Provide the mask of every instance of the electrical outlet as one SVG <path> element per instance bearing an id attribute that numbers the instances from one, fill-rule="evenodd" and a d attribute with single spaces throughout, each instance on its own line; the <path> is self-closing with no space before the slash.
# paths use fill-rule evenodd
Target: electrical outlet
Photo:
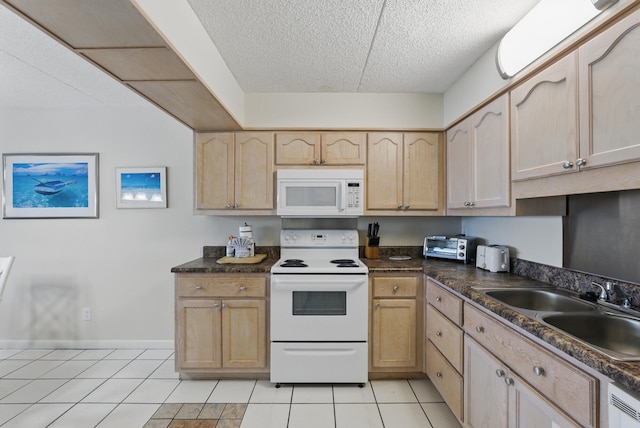
<path id="1" fill-rule="evenodd" d="M 82 312 L 84 321 L 89 321 L 92 319 L 91 308 L 85 307 L 87 308 L 83 308 Z"/>

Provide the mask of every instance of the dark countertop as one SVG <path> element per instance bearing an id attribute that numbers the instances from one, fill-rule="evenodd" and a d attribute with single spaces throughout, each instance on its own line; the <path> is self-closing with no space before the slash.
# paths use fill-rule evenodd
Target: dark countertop
<path id="1" fill-rule="evenodd" d="M 402 247 L 389 251 L 380 251 L 380 259 L 360 259 L 369 267 L 370 273 L 401 272 L 423 272 L 457 293 L 485 308 L 501 318 L 531 334 L 609 378 L 636 394 L 640 394 L 640 362 L 630 362 L 616 361 L 593 350 L 567 335 L 559 332 L 488 297 L 477 291 L 473 287 L 550 285 L 548 283 L 510 273 L 493 273 L 477 269 L 474 265 L 444 260 L 424 259 L 418 247 Z M 271 267 L 279 258 L 275 252 L 261 251 L 269 256 L 259 264 L 217 264 L 216 260 L 223 255 L 215 253 L 213 257 L 203 257 L 172 268 L 170 272 L 179 273 L 268 273 Z M 392 255 L 408 255 L 412 259 L 403 261 L 395 261 L 388 259 Z M 257 248 L 255 253 L 261 253 Z"/>

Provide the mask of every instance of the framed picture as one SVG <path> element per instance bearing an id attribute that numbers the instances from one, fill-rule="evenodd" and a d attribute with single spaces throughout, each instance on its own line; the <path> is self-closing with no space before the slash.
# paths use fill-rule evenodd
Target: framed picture
<path id="1" fill-rule="evenodd" d="M 98 218 L 98 153 L 51 153 L 49 154 L 3 154 L 3 192 L 2 196 L 3 218 Z"/>
<path id="2" fill-rule="evenodd" d="M 144 167 L 142 168 L 116 168 L 116 208 L 167 208 L 166 177 L 166 167 Z"/>

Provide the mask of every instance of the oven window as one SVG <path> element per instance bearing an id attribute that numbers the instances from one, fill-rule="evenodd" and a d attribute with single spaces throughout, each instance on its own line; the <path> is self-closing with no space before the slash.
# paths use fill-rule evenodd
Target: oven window
<path id="1" fill-rule="evenodd" d="M 314 186 L 304 187 L 289 186 L 286 191 L 286 205 L 289 206 L 296 207 L 335 206 L 337 203 L 337 198 L 336 194 L 337 190 L 336 186 L 324 187 L 316 187 Z"/>
<path id="2" fill-rule="evenodd" d="M 293 291 L 293 315 L 306 316 L 342 316 L 346 315 L 347 308 L 346 295 L 346 291 Z"/>

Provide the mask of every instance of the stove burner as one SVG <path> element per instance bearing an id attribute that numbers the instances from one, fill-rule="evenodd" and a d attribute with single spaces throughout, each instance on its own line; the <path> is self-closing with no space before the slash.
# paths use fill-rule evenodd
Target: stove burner
<path id="1" fill-rule="evenodd" d="M 344 267 L 359 267 L 357 263 L 354 260 L 350 259 L 337 259 L 335 260 L 331 260 L 330 262 L 337 265 L 335 266 L 341 268 Z"/>
<path id="2" fill-rule="evenodd" d="M 304 260 L 296 259 L 288 259 L 284 261 L 284 262 L 280 264 L 280 267 L 307 267 L 309 266 L 302 261 Z"/>

